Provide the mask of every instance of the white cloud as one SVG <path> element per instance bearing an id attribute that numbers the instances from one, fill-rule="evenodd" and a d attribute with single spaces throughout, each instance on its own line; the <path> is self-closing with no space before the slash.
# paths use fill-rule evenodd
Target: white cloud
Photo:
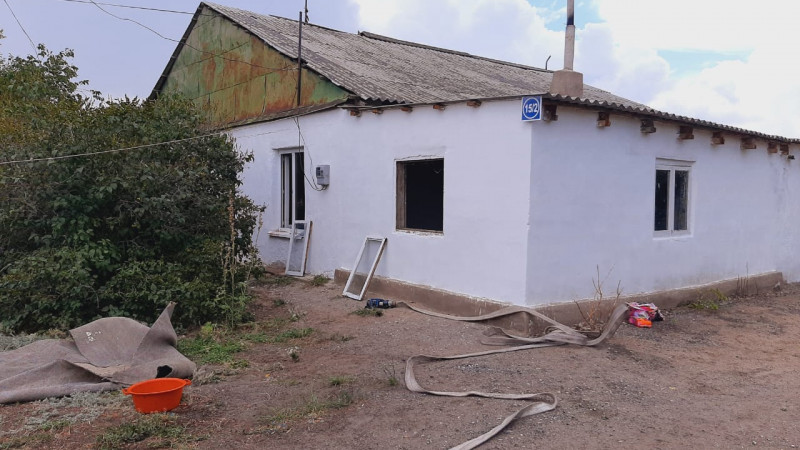
<path id="1" fill-rule="evenodd" d="M 590 24 L 577 32 L 575 69 L 584 73 L 584 78 L 586 83 L 609 91 L 618 95 L 647 104 L 654 98 L 659 89 L 670 85 L 669 75 L 670 71 L 669 64 L 654 49 L 632 45 L 622 45 L 616 42 L 614 32 L 608 24 Z"/>
<path id="2" fill-rule="evenodd" d="M 580 53 L 588 82 L 663 110 L 750 129 L 792 137 L 800 135 L 800 107 L 795 100 L 800 97 L 800 85 L 794 73 L 799 64 L 793 60 L 800 45 L 800 33 L 794 32 L 796 18 L 800 15 L 800 3 L 777 0 L 763 0 L 757 3 L 733 3 L 728 0 L 674 0 L 655 8 L 652 2 L 616 0 L 594 0 L 594 5 L 603 21 L 601 33 L 592 23 L 579 32 L 579 50 L 596 50 Z M 673 72 L 665 73 L 669 63 L 658 55 L 659 50 L 716 52 L 720 55 L 716 62 L 702 64 L 706 68 L 679 75 Z M 609 45 L 613 41 L 613 50 L 606 65 L 597 59 Z M 742 60 L 725 59 L 725 54 L 750 54 Z"/>
<path id="3" fill-rule="evenodd" d="M 766 45 L 775 45 L 788 50 L 798 43 L 797 34 L 792 31 L 796 26 L 795 22 L 800 12 L 800 2 L 783 0 L 762 0 L 758 2 L 733 2 L 729 0 L 673 0 L 656 4 L 651 1 L 607 0 L 593 0 L 600 17 L 615 29 L 615 37 L 619 42 L 643 45 L 658 49 L 697 49 L 721 51 L 762 48 Z"/>
<path id="4" fill-rule="evenodd" d="M 758 131 L 792 137 L 800 136 L 800 89 L 795 71 L 778 68 L 771 68 L 769 63 L 774 61 L 774 56 L 757 49 L 746 61 L 724 61 L 695 75 L 678 80 L 672 88 L 659 93 L 651 104 L 655 107 L 661 109 Z"/>
<path id="5" fill-rule="evenodd" d="M 552 19 L 553 11 L 545 8 L 536 8 L 524 0 L 351 0 L 360 7 L 358 15 L 360 26 L 363 30 L 429 45 L 467 52 L 478 55 L 543 67 L 548 56 L 552 55 L 549 67 L 561 67 L 563 59 L 563 33 L 546 29 L 546 23 Z"/>

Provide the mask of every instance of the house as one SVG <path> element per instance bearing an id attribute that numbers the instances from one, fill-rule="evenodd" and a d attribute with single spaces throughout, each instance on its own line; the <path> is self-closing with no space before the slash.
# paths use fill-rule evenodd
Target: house
<path id="1" fill-rule="evenodd" d="M 800 220 L 800 162 L 792 161 L 800 141 L 662 112 L 579 82 L 577 94 L 552 91 L 554 72 L 362 32 L 354 34 L 202 2 L 153 91 L 153 96 L 177 91 L 208 107 L 215 123 L 228 129 L 242 150 L 253 152 L 254 160 L 245 171 L 243 191 L 267 209 L 258 245 L 264 262 L 286 261 L 291 223 L 303 219 L 314 221 L 306 271 L 326 274 L 349 269 L 366 235 L 387 237 L 388 243 L 375 275 L 381 279 L 451 295 L 530 305 L 590 298 L 596 294 L 594 284 L 605 280 L 606 296 L 619 285 L 626 294 L 651 293 L 730 280 L 800 280 L 800 235 L 794 231 Z M 315 167 L 328 165 L 329 185 L 317 184 Z M 526 113 L 540 112 L 542 120 L 521 120 Z"/>

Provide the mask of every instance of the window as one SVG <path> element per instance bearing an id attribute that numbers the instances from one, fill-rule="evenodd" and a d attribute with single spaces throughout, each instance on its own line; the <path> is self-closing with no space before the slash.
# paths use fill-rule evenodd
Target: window
<path id="1" fill-rule="evenodd" d="M 674 161 L 659 160 L 656 165 L 655 184 L 655 202 L 654 231 L 659 235 L 689 234 L 690 172 L 690 163 Z"/>
<path id="2" fill-rule="evenodd" d="M 439 232 L 443 232 L 444 163 L 443 159 L 429 159 L 427 160 L 405 161 L 397 161 L 397 200 L 396 223 L 397 229 L 407 229 Z"/>
<path id="3" fill-rule="evenodd" d="M 281 162 L 281 228 L 290 228 L 295 220 L 305 220 L 305 196 L 304 163 L 304 153 L 300 149 L 280 154 Z"/>

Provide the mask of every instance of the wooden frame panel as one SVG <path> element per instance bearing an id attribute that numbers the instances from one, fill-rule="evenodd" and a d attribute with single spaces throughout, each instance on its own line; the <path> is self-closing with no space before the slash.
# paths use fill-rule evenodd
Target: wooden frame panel
<path id="1" fill-rule="evenodd" d="M 406 177 L 404 161 L 396 161 L 396 224 L 395 228 L 399 230 L 405 228 L 406 220 L 406 184 L 405 179 Z"/>

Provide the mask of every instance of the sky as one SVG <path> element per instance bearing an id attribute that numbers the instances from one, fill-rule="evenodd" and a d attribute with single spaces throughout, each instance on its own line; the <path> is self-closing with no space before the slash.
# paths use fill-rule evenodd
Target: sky
<path id="1" fill-rule="evenodd" d="M 575 70 L 582 72 L 586 83 L 667 112 L 792 138 L 800 138 L 800 75 L 794 71 L 800 69 L 800 33 L 795 31 L 800 5 L 797 0 L 763 0 L 756 2 L 721 0 L 575 0 L 576 42 Z M 191 19 L 191 15 L 111 6 L 115 4 L 193 13 L 200 1 L 180 0 L 95 0 L 100 7 L 87 0 L 3 0 L 0 4 L 0 27 L 7 38 L 0 40 L 0 56 L 32 54 L 31 40 L 55 51 L 73 48 L 80 79 L 88 79 L 90 88 L 112 97 L 148 97 Z M 350 32 L 367 31 L 392 37 L 533 66 L 560 69 L 563 64 L 566 0 L 308 0 L 310 23 Z M 228 6 L 296 19 L 305 0 L 215 0 Z M 136 20 L 154 32 L 124 18 Z"/>

